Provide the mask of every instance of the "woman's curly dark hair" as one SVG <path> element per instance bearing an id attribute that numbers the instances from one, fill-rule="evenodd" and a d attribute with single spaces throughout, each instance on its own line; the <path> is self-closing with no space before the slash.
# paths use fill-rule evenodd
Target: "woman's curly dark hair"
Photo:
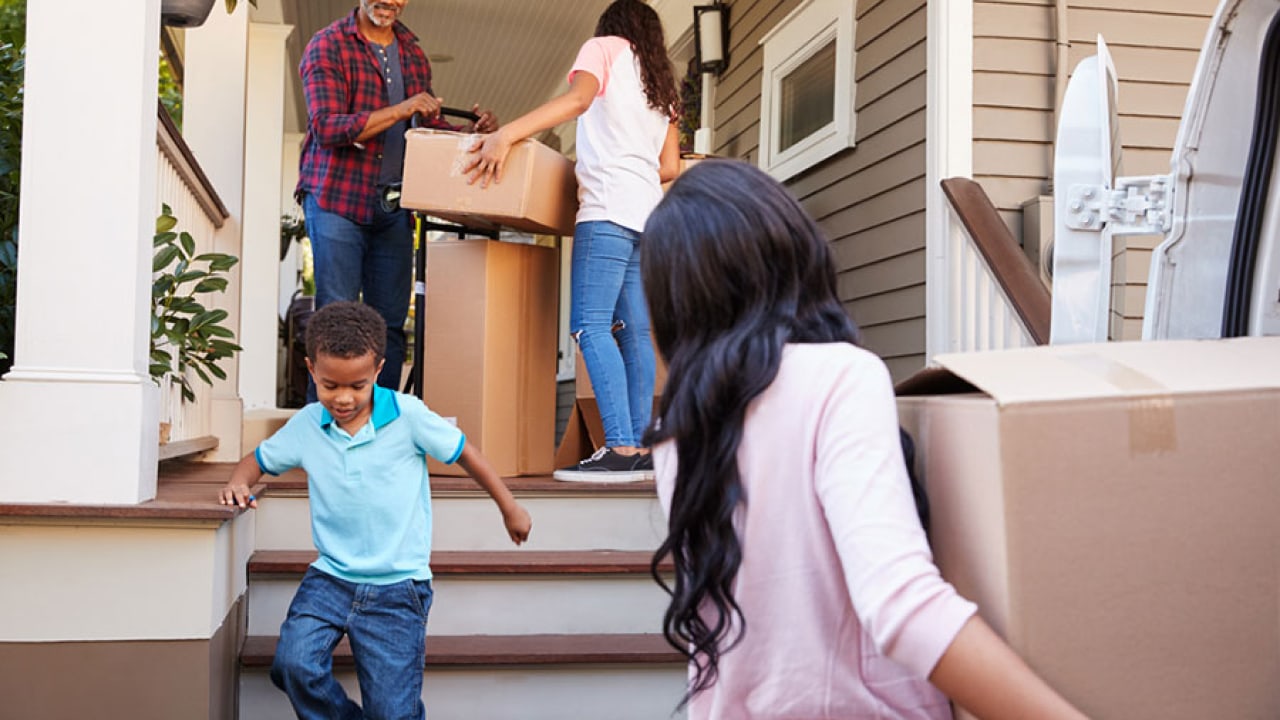
<path id="1" fill-rule="evenodd" d="M 668 364 L 668 377 L 655 420 L 644 440 L 647 446 L 674 440 L 677 466 L 666 537 L 652 558 L 651 571 L 671 597 L 662 625 L 667 640 L 693 663 L 694 674 L 686 700 L 716 683 L 720 659 L 748 629 L 732 590 L 744 554 L 734 519 L 748 502 L 737 458 L 749 405 L 775 380 L 786 343 L 857 343 L 857 330 L 838 299 L 835 270 L 825 236 L 788 190 L 754 166 L 738 160 L 705 160 L 679 177 L 647 220 L 641 248 L 641 272 L 657 344 Z M 674 565 L 674 583 L 663 581 L 660 562 L 669 555 Z"/>
<path id="2" fill-rule="evenodd" d="M 615 0 L 604 11 L 598 21 L 595 33 L 596 37 L 615 36 L 627 39 L 640 62 L 641 74 L 647 99 L 653 109 L 673 119 L 679 115 L 679 96 L 667 53 L 661 22 L 656 12 L 641 0 Z"/>

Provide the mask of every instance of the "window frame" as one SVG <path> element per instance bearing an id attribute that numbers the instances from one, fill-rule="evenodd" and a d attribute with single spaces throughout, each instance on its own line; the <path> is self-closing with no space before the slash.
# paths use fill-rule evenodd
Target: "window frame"
<path id="1" fill-rule="evenodd" d="M 778 180 L 784 181 L 855 145 L 856 129 L 855 32 L 856 26 L 854 0 L 806 0 L 762 37 L 763 58 L 758 166 Z M 835 44 L 834 119 L 784 151 L 777 150 L 780 144 L 782 82 L 794 71 L 834 40 Z"/>

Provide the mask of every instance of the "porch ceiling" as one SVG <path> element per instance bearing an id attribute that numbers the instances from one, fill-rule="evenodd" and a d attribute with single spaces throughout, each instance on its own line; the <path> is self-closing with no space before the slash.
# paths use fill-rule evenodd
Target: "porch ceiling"
<path id="1" fill-rule="evenodd" d="M 469 108 L 472 102 L 493 110 L 504 123 L 535 107 L 563 88 L 566 74 L 580 45 L 593 32 L 596 19 L 610 0 L 412 0 L 406 7 L 401 20 L 416 33 L 432 62 L 434 91 L 450 106 Z M 282 21 L 295 26 L 288 45 L 291 78 L 295 79 L 304 45 L 316 31 L 355 8 L 356 0 L 281 0 Z M 286 113 L 289 132 L 303 132 L 306 114 L 299 82 L 290 82 L 296 112 Z"/>

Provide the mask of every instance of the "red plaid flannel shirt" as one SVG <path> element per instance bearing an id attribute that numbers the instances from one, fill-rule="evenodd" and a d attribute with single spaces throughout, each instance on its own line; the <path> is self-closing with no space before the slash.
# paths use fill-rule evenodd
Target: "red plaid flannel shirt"
<path id="1" fill-rule="evenodd" d="M 365 126 L 372 112 L 389 105 L 379 61 L 369 43 L 359 33 L 356 17 L 358 8 L 349 15 L 336 21 L 314 35 L 303 53 L 300 69 L 309 120 L 301 156 L 299 178 L 294 195 L 314 194 L 320 207 L 362 224 L 371 223 L 379 198 L 377 184 L 382 161 L 383 133 L 357 145 L 355 139 Z M 398 44 L 406 98 L 421 92 L 432 93 L 430 64 L 415 35 L 398 21 L 394 27 Z M 457 129 L 452 125 L 438 118 L 428 126 Z"/>

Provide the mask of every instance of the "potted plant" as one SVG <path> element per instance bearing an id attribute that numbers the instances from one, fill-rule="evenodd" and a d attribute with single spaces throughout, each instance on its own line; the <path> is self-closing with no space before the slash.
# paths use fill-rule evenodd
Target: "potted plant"
<path id="1" fill-rule="evenodd" d="M 202 25 L 208 17 L 215 0 L 162 0 L 162 21 L 164 25 L 187 28 Z M 238 4 L 237 0 L 225 0 L 226 9 L 228 13 L 233 12 Z M 248 0 L 253 6 L 257 7 L 257 0 Z"/>
<path id="2" fill-rule="evenodd" d="M 206 308 L 195 296 L 202 294 L 225 291 L 229 282 L 224 274 L 238 262 L 238 258 L 222 253 L 195 254 L 195 241 L 187 231 L 175 232 L 177 222 L 168 205 L 164 205 L 162 214 L 158 217 L 154 239 L 150 373 L 157 384 L 171 383 L 180 387 L 183 401 L 195 401 L 188 369 L 207 384 L 213 384 L 213 378 L 226 379 L 227 375 L 218 363 L 242 349 L 234 341 L 234 332 L 222 324 L 228 317 L 227 310 Z"/>

